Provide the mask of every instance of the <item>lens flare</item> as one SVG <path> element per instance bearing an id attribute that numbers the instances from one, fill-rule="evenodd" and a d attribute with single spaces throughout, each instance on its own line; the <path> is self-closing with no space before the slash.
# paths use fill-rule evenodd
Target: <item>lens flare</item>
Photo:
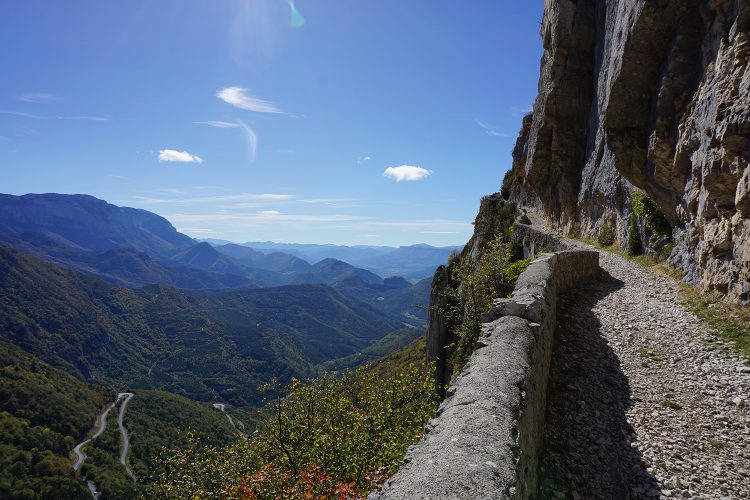
<path id="1" fill-rule="evenodd" d="M 306 22 L 303 16 L 299 12 L 295 6 L 294 0 L 287 0 L 290 7 L 291 13 L 291 26 L 295 28 L 302 27 Z"/>

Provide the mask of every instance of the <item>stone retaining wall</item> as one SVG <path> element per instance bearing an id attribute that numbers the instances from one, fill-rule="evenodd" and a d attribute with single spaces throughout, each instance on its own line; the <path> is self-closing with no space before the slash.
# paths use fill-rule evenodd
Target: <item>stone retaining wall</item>
<path id="1" fill-rule="evenodd" d="M 543 248 L 550 252 L 556 252 L 566 250 L 573 250 L 582 248 L 582 246 L 575 242 L 557 235 L 546 232 L 526 224 L 514 223 L 513 241 L 523 244 L 524 258 L 532 258 Z"/>
<path id="2" fill-rule="evenodd" d="M 555 327 L 558 292 L 599 276 L 598 253 L 590 250 L 564 250 L 539 256 L 519 278 L 511 299 L 496 299 L 493 309 L 483 316 L 484 326 L 475 351 L 459 376 L 455 379 L 438 411 L 438 416 L 428 424 L 425 437 L 408 451 L 403 468 L 390 479 L 381 492 L 370 496 L 383 499 L 508 498 L 530 498 L 536 495 L 538 462 L 543 433 L 547 382 Z M 566 241 L 522 225 L 517 233 L 531 251 L 542 246 L 550 250 L 562 248 Z"/>

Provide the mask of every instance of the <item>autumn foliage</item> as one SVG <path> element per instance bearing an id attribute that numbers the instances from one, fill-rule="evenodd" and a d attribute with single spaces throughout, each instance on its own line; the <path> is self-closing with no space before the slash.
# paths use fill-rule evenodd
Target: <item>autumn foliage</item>
<path id="1" fill-rule="evenodd" d="M 345 499 L 362 498 L 381 484 L 400 467 L 407 448 L 421 437 L 424 425 L 434 414 L 437 404 L 433 396 L 431 375 L 421 362 L 399 360 L 399 365 L 375 364 L 342 374 L 326 374 L 307 383 L 295 379 L 287 388 L 274 383 L 266 385 L 267 401 L 259 415 L 258 428 L 246 440 L 240 439 L 225 448 L 204 447 L 198 442 L 185 450 L 172 452 L 162 463 L 164 472 L 153 489 L 154 496 L 164 498 L 238 498 L 251 499 L 284 498 Z"/>

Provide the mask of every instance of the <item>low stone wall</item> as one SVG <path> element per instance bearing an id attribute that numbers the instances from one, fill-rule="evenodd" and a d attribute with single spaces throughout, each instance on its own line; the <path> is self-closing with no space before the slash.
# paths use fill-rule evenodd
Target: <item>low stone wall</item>
<path id="1" fill-rule="evenodd" d="M 585 248 L 584 246 L 578 243 L 554 234 L 549 233 L 529 225 L 516 222 L 514 225 L 513 240 L 522 244 L 524 253 L 524 258 L 534 258 L 540 249 L 544 248 L 549 252 L 556 252 L 566 250 L 575 250 Z"/>
<path id="2" fill-rule="evenodd" d="M 511 299 L 496 299 L 493 309 L 483 316 L 484 325 L 476 350 L 448 391 L 448 396 L 440 406 L 437 417 L 428 424 L 425 437 L 408 451 L 404 467 L 372 498 L 392 499 L 499 498 L 532 498 L 536 495 L 538 462 L 543 433 L 547 383 L 556 319 L 557 298 L 559 291 L 599 277 L 598 253 L 590 250 L 565 250 L 539 256 L 519 278 Z M 546 234 L 524 225 L 518 233 L 529 243 L 549 249 L 561 248 Z"/>

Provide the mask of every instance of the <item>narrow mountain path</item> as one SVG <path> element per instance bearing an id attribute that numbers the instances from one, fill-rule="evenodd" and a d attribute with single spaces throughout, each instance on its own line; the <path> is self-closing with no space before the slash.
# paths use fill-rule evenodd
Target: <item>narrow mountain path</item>
<path id="1" fill-rule="evenodd" d="M 610 252 L 600 251 L 600 262 L 605 274 L 601 282 L 564 293 L 558 311 L 558 325 L 551 369 L 545 435 L 545 449 L 541 464 L 540 484 L 544 498 L 750 498 L 750 367 L 678 302 L 678 286 L 672 279 L 658 276 Z"/>
<path id="2" fill-rule="evenodd" d="M 118 400 L 123 398 L 118 418 L 118 425 L 121 436 L 121 450 L 120 461 L 123 466 L 130 477 L 135 481 L 136 479 L 135 475 L 127 462 L 128 452 L 129 454 L 130 443 L 129 436 L 123 422 L 127 404 L 134 397 L 133 393 L 126 392 L 126 393 L 118 393 Z"/>

